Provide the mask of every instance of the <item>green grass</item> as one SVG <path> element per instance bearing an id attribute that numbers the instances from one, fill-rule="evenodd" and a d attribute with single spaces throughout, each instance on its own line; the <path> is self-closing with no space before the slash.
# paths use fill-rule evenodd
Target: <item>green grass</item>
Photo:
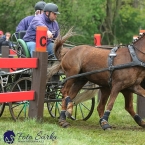
<path id="1" fill-rule="evenodd" d="M 124 109 L 124 99 L 122 95 L 119 95 L 116 101 L 113 109 L 110 116 L 109 121 L 110 125 L 112 125 L 112 130 L 105 131 L 101 129 L 100 125 L 99 124 L 99 118 L 96 110 L 97 102 L 93 113 L 89 120 L 85 121 L 77 120 L 78 121 L 68 120 L 71 124 L 71 128 L 61 128 L 58 124 L 58 120 L 53 118 L 48 114 L 47 110 L 44 111 L 44 117 L 43 121 L 39 122 L 33 119 L 22 121 L 20 121 L 14 122 L 11 117 L 8 108 L 8 106 L 6 107 L 4 113 L 0 119 L 1 119 L 0 124 L 0 145 L 6 145 L 3 140 L 3 134 L 8 130 L 13 130 L 16 136 L 15 139 L 14 145 L 19 145 L 24 144 L 29 145 L 33 144 L 37 145 L 93 145 L 91 144 L 98 145 L 143 145 L 145 144 L 144 139 L 144 129 L 143 129 L 137 125 L 128 113 Z M 53 141 L 50 139 L 46 140 L 42 139 L 41 142 L 30 142 L 30 141 L 34 140 L 34 139 L 40 131 L 42 131 L 41 136 L 51 135 L 53 133 L 56 138 L 57 139 Z M 20 142 L 18 140 L 18 133 L 24 133 L 22 134 L 26 137 L 27 135 L 32 136 L 32 140 L 26 140 L 29 142 Z M 136 97 L 135 95 L 134 106 L 136 110 Z M 27 139 L 23 138 L 24 141 Z"/>

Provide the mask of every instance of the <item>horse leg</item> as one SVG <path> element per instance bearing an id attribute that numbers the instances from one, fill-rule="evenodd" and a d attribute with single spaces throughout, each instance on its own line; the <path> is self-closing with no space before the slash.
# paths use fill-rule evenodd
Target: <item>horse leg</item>
<path id="1" fill-rule="evenodd" d="M 132 92 L 133 90 L 133 93 L 140 95 L 140 96 L 145 97 L 145 89 L 143 89 L 140 85 L 136 85 L 129 88 Z"/>
<path id="2" fill-rule="evenodd" d="M 69 103 L 72 104 L 72 101 L 69 99 L 68 94 L 69 90 L 71 87 L 71 82 L 73 85 L 73 81 L 75 80 L 71 79 L 73 80 L 68 80 L 65 84 L 63 88 L 61 90 L 62 96 L 63 96 L 62 100 L 62 104 L 61 108 L 62 106 L 59 120 L 59 124 L 63 127 L 65 128 L 69 126 L 70 125 L 67 121 L 66 123 L 66 112 L 67 106 Z"/>
<path id="3" fill-rule="evenodd" d="M 64 128 L 66 128 L 70 125 L 66 120 L 66 114 L 65 116 L 66 109 L 66 105 L 65 98 L 62 99 L 61 111 L 59 120 L 59 124 Z"/>
<path id="4" fill-rule="evenodd" d="M 71 100 L 76 96 L 79 91 L 84 85 L 87 81 L 86 80 L 80 81 L 80 80 L 79 78 L 77 82 L 77 79 L 71 88 L 68 94 L 70 97 L 71 95 L 70 100 L 71 102 L 68 103 L 67 101 L 68 98 L 65 93 L 65 97 L 64 99 L 63 97 L 62 104 L 62 110 L 60 116 L 59 122 L 62 127 L 68 127 L 70 124 L 66 122 L 66 116 L 69 117 L 71 117 L 73 108 L 73 105 L 70 107 L 69 103 L 73 102 Z M 63 91 L 65 92 L 65 90 Z"/>
<path id="5" fill-rule="evenodd" d="M 124 95 L 125 101 L 125 108 L 134 119 L 137 124 L 142 127 L 145 127 L 145 123 L 138 114 L 135 113 L 133 106 L 133 93 L 128 90 L 123 90 L 122 93 Z"/>
<path id="6" fill-rule="evenodd" d="M 119 85 L 115 84 L 116 85 L 112 86 L 112 88 L 109 100 L 107 105 L 106 110 L 104 113 L 103 117 L 101 118 L 100 119 L 100 124 L 102 128 L 102 129 L 107 130 L 107 129 L 111 129 L 111 127 L 108 122 L 109 116 L 112 109 L 115 101 L 120 90 L 119 91 L 120 85 L 118 84 Z"/>
<path id="7" fill-rule="evenodd" d="M 133 93 L 137 94 L 143 97 L 145 97 L 145 90 L 139 85 L 135 85 L 137 86 L 133 86 L 129 88 L 132 92 L 133 90 Z M 134 119 L 137 123 L 138 125 L 144 128 L 145 128 L 145 123 L 137 113 L 134 117 Z"/>
<path id="8" fill-rule="evenodd" d="M 70 100 L 72 101 L 76 96 L 81 89 L 87 82 L 88 81 L 84 78 L 83 80 L 82 77 L 80 81 L 80 78 L 79 78 L 77 79 L 76 79 L 74 83 L 69 92 Z M 67 108 L 66 115 L 69 119 L 72 115 L 73 108 L 73 104 L 70 105 L 70 103 L 68 104 L 66 103 Z M 67 103 L 67 100 L 66 101 Z"/>
<path id="9" fill-rule="evenodd" d="M 110 94 L 110 88 L 108 88 L 104 87 L 100 89 L 101 91 L 101 97 L 98 105 L 97 108 L 98 113 L 100 118 L 102 118 L 104 113 L 105 107 L 106 104 Z"/>

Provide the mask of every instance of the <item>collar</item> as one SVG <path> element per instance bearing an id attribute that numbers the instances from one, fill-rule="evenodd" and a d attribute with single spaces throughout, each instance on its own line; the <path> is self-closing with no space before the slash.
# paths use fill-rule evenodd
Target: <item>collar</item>
<path id="1" fill-rule="evenodd" d="M 46 22 L 51 23 L 52 21 L 47 17 L 45 13 L 43 13 L 43 15 L 45 19 Z"/>

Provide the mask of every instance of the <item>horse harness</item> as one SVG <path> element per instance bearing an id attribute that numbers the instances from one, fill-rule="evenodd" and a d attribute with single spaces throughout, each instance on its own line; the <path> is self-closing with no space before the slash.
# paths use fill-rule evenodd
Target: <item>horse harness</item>
<path id="1" fill-rule="evenodd" d="M 132 62 L 124 64 L 117 65 L 115 66 L 113 65 L 114 59 L 117 55 L 116 52 L 120 47 L 121 46 L 117 46 L 113 48 L 111 46 L 109 49 L 111 48 L 111 51 L 109 55 L 108 56 L 108 66 L 109 67 L 98 70 L 94 70 L 92 71 L 79 74 L 68 77 L 58 84 L 60 85 L 60 86 L 64 84 L 67 80 L 79 77 L 90 75 L 97 73 L 100 73 L 106 71 L 110 71 L 110 76 L 108 80 L 108 83 L 111 89 L 112 85 L 112 75 L 114 70 L 120 69 L 127 68 L 135 66 L 140 66 L 145 67 L 145 63 L 139 60 L 136 55 L 135 51 L 135 47 L 133 45 L 129 45 L 126 47 L 128 47 L 130 54 L 132 58 Z M 100 48 L 104 48 L 106 47 L 102 47 Z"/>
<path id="2" fill-rule="evenodd" d="M 138 57 L 136 55 L 135 51 L 135 47 L 132 45 L 128 45 L 128 47 L 130 54 L 132 58 L 132 62 L 125 64 L 123 64 L 115 66 L 113 64 L 114 59 L 117 55 L 116 52 L 119 48 L 119 46 L 117 47 L 113 47 L 115 48 L 111 49 L 111 51 L 108 57 L 108 69 L 110 72 L 110 76 L 108 82 L 108 83 L 111 89 L 112 85 L 112 75 L 114 70 L 116 69 L 129 68 L 127 67 L 140 66 L 145 67 L 145 63 L 138 59 Z"/>

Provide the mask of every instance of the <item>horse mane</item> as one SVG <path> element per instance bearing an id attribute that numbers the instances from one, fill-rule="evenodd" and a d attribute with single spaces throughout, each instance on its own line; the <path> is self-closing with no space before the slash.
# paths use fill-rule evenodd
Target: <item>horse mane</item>
<path id="1" fill-rule="evenodd" d="M 73 28 L 74 27 L 70 28 L 68 32 L 63 36 L 60 35 L 60 33 L 54 42 L 54 46 L 53 50 L 54 48 L 54 53 L 57 59 L 61 60 L 61 59 L 70 49 L 69 48 L 65 48 L 63 47 L 63 43 L 72 36 L 77 35 L 75 34 L 77 33 L 73 32 Z"/>
<path id="2" fill-rule="evenodd" d="M 145 36 L 145 33 L 140 34 L 132 43 L 133 44 L 134 44 L 139 41 L 139 40 Z"/>

